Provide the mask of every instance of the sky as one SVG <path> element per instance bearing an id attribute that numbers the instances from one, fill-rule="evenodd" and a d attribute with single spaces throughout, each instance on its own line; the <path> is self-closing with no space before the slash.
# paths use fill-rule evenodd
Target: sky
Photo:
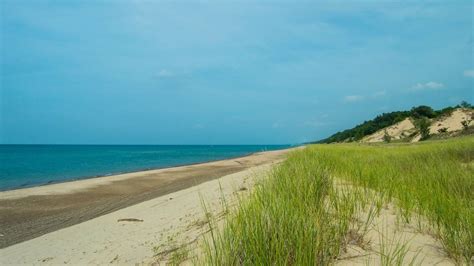
<path id="1" fill-rule="evenodd" d="M 180 1 L 76 1 L 0 0 L 0 143 L 7 144 L 294 144 L 320 139 L 370 119 L 380 113 L 408 109 L 417 105 L 428 105 L 437 108 L 455 105 L 464 100 L 474 103 L 473 1 Z"/>

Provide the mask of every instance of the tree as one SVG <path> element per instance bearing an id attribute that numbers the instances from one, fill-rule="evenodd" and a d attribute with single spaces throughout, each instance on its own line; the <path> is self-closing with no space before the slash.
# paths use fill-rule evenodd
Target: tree
<path id="1" fill-rule="evenodd" d="M 462 101 L 460 104 L 461 107 L 464 108 L 472 108 L 472 105 L 466 101 Z"/>
<path id="2" fill-rule="evenodd" d="M 430 128 L 430 123 L 429 119 L 423 117 L 417 120 L 416 119 L 415 125 L 419 131 L 419 132 L 421 136 L 420 141 L 428 139 L 430 136 L 430 131 L 429 126 Z"/>
<path id="3" fill-rule="evenodd" d="M 384 142 L 389 143 L 391 142 L 391 136 L 388 134 L 387 130 L 384 130 L 384 134 L 383 138 Z"/>
<path id="4" fill-rule="evenodd" d="M 436 113 L 435 112 L 431 107 L 422 105 L 420 106 L 411 108 L 411 115 L 416 118 L 421 118 L 423 117 L 432 118 L 436 117 Z"/>
<path id="5" fill-rule="evenodd" d="M 457 108 L 451 107 L 448 107 L 444 108 L 440 110 L 436 111 L 437 115 L 437 117 L 444 115 L 449 115 Z"/>

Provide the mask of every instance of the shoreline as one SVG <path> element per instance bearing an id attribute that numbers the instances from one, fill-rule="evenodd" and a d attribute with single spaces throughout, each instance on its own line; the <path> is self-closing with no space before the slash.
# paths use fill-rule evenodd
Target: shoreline
<path id="1" fill-rule="evenodd" d="M 0 192 L 0 228 L 2 228 L 0 240 L 0 249 L 64 228 L 152 199 L 201 184 L 201 183 L 246 170 L 252 167 L 275 162 L 284 158 L 288 152 L 296 148 L 286 149 L 254 153 L 246 156 L 197 164 L 166 168 L 84 179 Z"/>
<path id="2" fill-rule="evenodd" d="M 45 183 L 31 184 L 25 184 L 18 187 L 10 188 L 5 188 L 7 189 L 0 188 L 0 193 L 5 192 L 14 191 L 24 189 L 29 189 L 33 188 L 59 184 L 78 181 L 112 176 L 116 176 L 126 174 L 136 173 L 149 171 L 166 169 L 171 168 L 188 166 L 208 163 L 213 162 L 217 162 L 221 161 L 237 159 L 268 151 L 259 151 L 257 152 L 251 152 L 243 154 L 238 156 L 228 157 L 222 159 L 201 161 L 201 162 L 188 163 L 158 167 L 153 167 L 128 171 L 116 172 L 108 174 L 102 174 L 90 176 L 77 177 L 65 180 L 60 181 L 56 181 L 52 180 Z M 270 150 L 273 151 L 286 150 L 284 149 L 279 149 L 277 150 Z M 286 148 L 291 150 L 292 147 Z M 295 147 L 299 146 L 294 146 Z"/>
<path id="3" fill-rule="evenodd" d="M 184 163 L 159 167 L 154 167 L 142 168 L 134 170 L 128 171 L 123 171 L 113 172 L 105 174 L 100 174 L 88 176 L 72 177 L 73 178 L 57 181 L 52 180 L 42 183 L 30 184 L 26 183 L 19 186 L 8 188 L 0 188 L 0 193 L 5 192 L 24 189 L 28 189 L 32 188 L 45 186 L 77 181 L 91 179 L 120 175 L 134 173 L 149 171 L 165 169 L 170 168 L 187 166 L 227 160 L 237 159 L 249 156 L 260 153 L 290 149 L 292 149 L 305 145 L 291 145 L 287 147 L 282 149 L 270 150 L 257 151 L 253 152 L 248 152 L 240 155 L 227 157 L 219 159 L 213 160 L 207 160 L 196 162 L 188 163 Z M 47 144 L 38 144 L 38 146 L 45 145 Z M 16 146 L 18 144 L 11 144 L 12 146 Z M 74 144 L 69 146 L 75 146 Z M 101 144 L 96 146 L 102 146 Z"/>

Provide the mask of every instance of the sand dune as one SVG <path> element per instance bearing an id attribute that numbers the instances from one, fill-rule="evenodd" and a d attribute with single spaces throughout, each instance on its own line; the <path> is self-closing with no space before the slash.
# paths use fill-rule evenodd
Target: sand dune
<path id="1" fill-rule="evenodd" d="M 441 133 L 444 131 L 449 133 L 462 131 L 464 127 L 462 123 L 464 120 L 471 127 L 474 123 L 474 111 L 470 109 L 458 108 L 448 115 L 432 120 L 430 128 L 430 135 L 436 135 Z M 412 118 L 407 118 L 393 125 L 380 130 L 363 138 L 360 142 L 367 143 L 383 142 L 386 133 L 390 136 L 392 140 L 397 140 L 404 139 L 417 132 Z M 410 139 L 410 142 L 418 142 L 421 138 L 420 134 L 417 134 Z"/>
<path id="2" fill-rule="evenodd" d="M 438 134 L 440 129 L 446 129 L 447 132 L 453 132 L 462 130 L 463 128 L 462 122 L 465 121 L 469 126 L 474 124 L 474 111 L 469 109 L 461 109 L 461 108 L 453 111 L 449 116 L 445 116 L 433 121 L 430 127 L 430 134 Z"/>
<path id="3" fill-rule="evenodd" d="M 397 123 L 382 130 L 380 130 L 368 136 L 365 137 L 360 141 L 363 142 L 371 143 L 376 142 L 383 142 L 384 140 L 385 132 L 394 140 L 402 139 L 408 136 L 414 132 L 416 131 L 415 127 L 411 119 L 412 118 L 407 118 L 402 121 Z"/>

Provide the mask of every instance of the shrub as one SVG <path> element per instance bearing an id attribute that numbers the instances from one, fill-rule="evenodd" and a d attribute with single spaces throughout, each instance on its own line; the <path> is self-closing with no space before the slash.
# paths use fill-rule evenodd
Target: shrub
<path id="1" fill-rule="evenodd" d="M 436 117 L 436 113 L 435 112 L 431 107 L 422 105 L 421 106 L 415 107 L 411 109 L 411 115 L 415 118 L 421 118 L 423 117 L 432 118 Z"/>
<path id="2" fill-rule="evenodd" d="M 419 132 L 421 136 L 420 140 L 422 141 L 427 139 L 430 137 L 430 133 L 429 126 L 430 128 L 430 123 L 429 119 L 423 117 L 415 121 L 415 125 L 419 131 Z"/>
<path id="3" fill-rule="evenodd" d="M 441 133 L 446 133 L 447 132 L 447 128 L 445 127 L 438 129 L 438 132 Z"/>
<path id="4" fill-rule="evenodd" d="M 383 137 L 384 142 L 389 143 L 391 142 L 391 137 L 388 133 L 386 129 L 384 132 L 384 136 Z"/>
<path id="5" fill-rule="evenodd" d="M 466 101 L 462 101 L 460 104 L 461 107 L 464 108 L 472 108 L 473 106 L 469 103 Z"/>

